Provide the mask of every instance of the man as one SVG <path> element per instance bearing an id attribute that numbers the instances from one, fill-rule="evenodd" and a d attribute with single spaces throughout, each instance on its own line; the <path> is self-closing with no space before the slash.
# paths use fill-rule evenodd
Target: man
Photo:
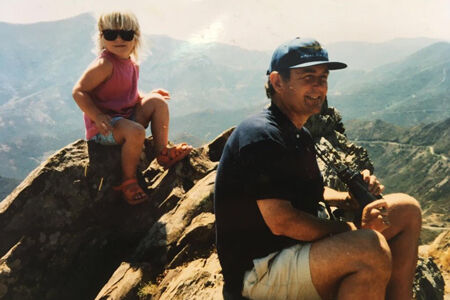
<path id="1" fill-rule="evenodd" d="M 272 104 L 262 112 L 243 121 L 234 131 L 227 142 L 218 168 L 215 191 L 215 206 L 218 253 L 225 281 L 224 296 L 235 296 L 258 299 L 412 299 L 412 283 L 416 264 L 419 233 L 421 226 L 421 210 L 416 200 L 405 194 L 390 194 L 365 206 L 360 229 L 352 223 L 318 218 L 318 202 L 324 200 L 341 208 L 357 205 L 351 195 L 324 187 L 312 145 L 312 138 L 303 126 L 310 116 L 319 113 L 326 96 L 329 71 L 345 68 L 346 64 L 329 61 L 327 51 L 315 40 L 297 38 L 280 46 L 275 50 L 268 72 L 267 92 Z M 384 187 L 366 169 L 362 173 L 371 193 L 379 195 Z"/>

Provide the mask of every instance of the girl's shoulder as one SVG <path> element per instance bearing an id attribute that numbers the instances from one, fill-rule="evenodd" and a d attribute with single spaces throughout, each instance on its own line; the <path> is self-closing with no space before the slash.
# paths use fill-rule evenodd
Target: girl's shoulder
<path id="1" fill-rule="evenodd" d="M 104 52 L 101 52 L 99 56 L 98 56 L 96 60 L 100 63 L 103 64 L 110 64 L 112 66 L 115 59 L 113 55 L 107 51 L 102 51 Z"/>
<path id="2" fill-rule="evenodd" d="M 113 66 L 113 62 L 109 58 L 105 57 L 98 57 L 96 60 L 96 64 L 101 68 L 110 69 L 112 70 Z"/>
<path id="3" fill-rule="evenodd" d="M 110 76 L 112 74 L 113 70 L 113 63 L 106 58 L 98 57 L 89 65 L 86 71 L 88 73 L 94 74 L 97 76 L 105 77 L 106 78 Z"/>

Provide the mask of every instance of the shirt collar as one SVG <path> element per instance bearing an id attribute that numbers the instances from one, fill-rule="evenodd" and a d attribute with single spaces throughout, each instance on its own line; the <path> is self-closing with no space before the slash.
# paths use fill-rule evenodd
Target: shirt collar
<path id="1" fill-rule="evenodd" d="M 287 129 L 289 133 L 293 133 L 293 134 L 301 132 L 302 130 L 305 127 L 302 127 L 302 129 L 298 129 L 292 122 L 279 108 L 276 104 L 272 101 L 268 109 L 274 116 L 277 120 L 277 122 L 284 128 L 282 129 Z"/>
<path id="2" fill-rule="evenodd" d="M 279 108 L 276 104 L 272 101 L 268 109 L 269 111 L 274 117 L 275 122 L 279 124 L 280 128 L 285 132 L 286 132 L 290 139 L 294 140 L 297 142 L 301 142 L 305 147 L 310 148 L 314 143 L 311 135 L 308 129 L 304 126 L 299 130 L 292 122 Z"/>

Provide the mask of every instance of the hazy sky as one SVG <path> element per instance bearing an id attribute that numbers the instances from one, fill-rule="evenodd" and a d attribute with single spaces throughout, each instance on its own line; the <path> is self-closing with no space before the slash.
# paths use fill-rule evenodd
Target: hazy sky
<path id="1" fill-rule="evenodd" d="M 0 21 L 14 23 L 29 23 L 67 18 L 85 12 L 98 12 L 115 9 L 127 9 L 133 11 L 137 16 L 145 33 L 154 34 L 165 34 L 180 39 L 201 42 L 218 41 L 251 49 L 270 50 L 282 42 L 295 36 L 314 37 L 325 43 L 340 41 L 360 41 L 381 42 L 400 37 L 426 37 L 450 40 L 450 0 L 270 0 L 120 0 L 0 0 Z"/>

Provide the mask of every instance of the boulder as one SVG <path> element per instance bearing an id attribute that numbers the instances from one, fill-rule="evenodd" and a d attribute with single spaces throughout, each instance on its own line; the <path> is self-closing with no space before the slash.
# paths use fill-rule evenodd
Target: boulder
<path id="1" fill-rule="evenodd" d="M 146 140 L 138 170 L 138 178 L 141 185 L 148 193 L 150 201 L 137 206 L 130 206 L 111 188 L 120 183 L 120 147 L 106 147 L 79 140 L 58 151 L 31 173 L 0 205 L 0 299 L 221 299 L 223 280 L 214 242 L 215 219 L 213 212 L 214 183 L 217 165 L 225 143 L 233 129 L 226 131 L 210 143 L 192 151 L 189 156 L 168 170 L 161 169 L 155 161 L 151 138 Z M 340 118 L 334 109 L 328 109 L 308 124 L 316 140 L 325 137 L 344 161 L 356 169 L 371 168 L 371 163 L 364 149 L 348 142 L 345 136 Z M 422 260 L 418 267 L 422 275 L 415 290 L 417 295 L 426 295 L 427 299 L 442 299 L 443 284 L 439 277 L 440 273 L 433 260 Z M 340 184 L 331 171 L 322 165 L 327 182 L 339 188 Z"/>

